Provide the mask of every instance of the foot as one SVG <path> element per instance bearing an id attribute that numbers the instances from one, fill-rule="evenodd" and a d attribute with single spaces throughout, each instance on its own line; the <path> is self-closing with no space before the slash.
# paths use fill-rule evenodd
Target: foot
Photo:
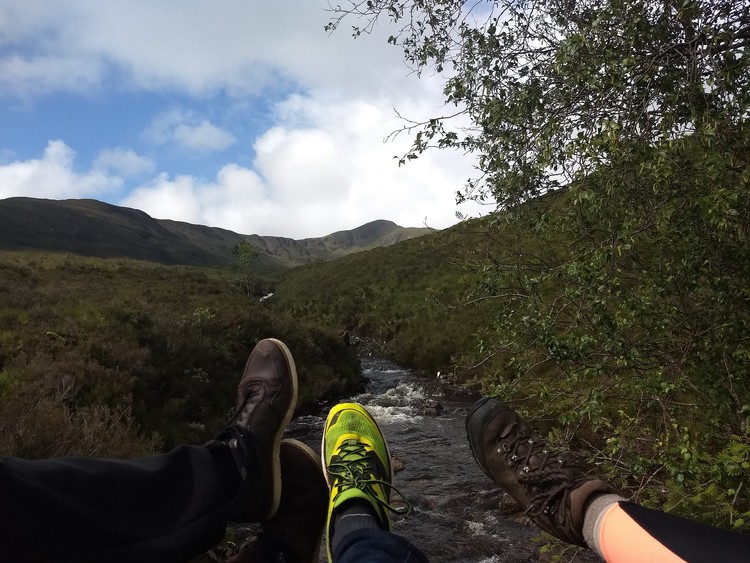
<path id="1" fill-rule="evenodd" d="M 603 481 L 588 476 L 583 469 L 564 456 L 549 449 L 545 441 L 538 437 L 513 409 L 494 398 L 483 398 L 473 405 L 466 419 L 467 435 L 474 459 L 487 476 L 506 490 L 521 506 L 532 521 L 545 531 L 567 542 L 587 547 L 583 535 L 583 521 L 587 503 L 600 493 L 616 493 L 615 489 Z"/>
<path id="2" fill-rule="evenodd" d="M 355 403 L 342 403 L 331 409 L 326 421 L 322 443 L 322 459 L 325 478 L 330 489 L 326 535 L 329 561 L 332 561 L 331 543 L 334 518 L 342 509 L 354 502 L 363 503 L 374 515 L 380 527 L 386 530 L 391 530 L 390 512 L 405 514 L 409 511 L 409 505 L 404 509 L 396 509 L 390 503 L 390 491 L 395 490 L 405 500 L 391 484 L 393 475 L 390 457 L 387 444 L 375 420 L 365 408 Z"/>
<path id="3" fill-rule="evenodd" d="M 287 347 L 280 341 L 273 339 L 260 340 L 251 353 L 238 388 L 236 410 L 230 424 L 217 435 L 216 440 L 226 442 L 229 446 L 236 463 L 240 477 L 239 490 L 230 507 L 230 520 L 237 522 L 258 522 L 271 518 L 279 507 L 281 492 L 280 442 L 283 431 L 291 418 L 297 401 L 297 376 L 294 361 Z"/>
<path id="4" fill-rule="evenodd" d="M 242 550 L 227 563 L 276 563 L 280 562 L 313 563 L 317 562 L 326 515 L 326 509 L 328 502 L 328 488 L 322 471 L 320 457 L 306 445 L 298 441 L 285 439 L 281 441 L 280 453 L 282 484 L 282 493 L 279 508 L 274 517 L 261 523 L 260 532 L 256 540 L 242 548 Z"/>

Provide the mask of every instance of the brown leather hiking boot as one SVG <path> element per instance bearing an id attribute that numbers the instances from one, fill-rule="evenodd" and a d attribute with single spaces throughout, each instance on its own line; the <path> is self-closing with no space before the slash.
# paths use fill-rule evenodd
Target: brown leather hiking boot
<path id="1" fill-rule="evenodd" d="M 282 492 L 280 506 L 274 517 L 261 523 L 259 535 L 254 541 L 244 546 L 237 555 L 228 560 L 228 563 L 314 563 L 318 561 L 321 540 L 326 520 L 328 500 L 328 489 L 323 473 L 319 456 L 307 446 L 299 441 L 286 439 L 281 442 L 281 454 Z"/>
<path id="2" fill-rule="evenodd" d="M 294 361 L 287 347 L 277 339 L 266 339 L 260 341 L 251 352 L 238 388 L 236 410 L 229 425 L 219 432 L 215 440 L 229 445 L 240 475 L 239 491 L 230 505 L 230 520 L 238 522 L 259 522 L 273 516 L 278 509 L 281 493 L 280 441 L 284 430 L 292 416 L 297 400 L 297 376 Z"/>
<path id="3" fill-rule="evenodd" d="M 588 548 L 583 536 L 583 523 L 587 502 L 599 493 L 617 493 L 615 489 L 605 482 L 588 476 L 583 469 L 564 456 L 548 449 L 545 441 L 538 437 L 511 407 L 493 398 L 483 398 L 475 403 L 467 416 L 466 423 L 467 436 L 474 458 L 486 475 L 497 483 L 520 504 L 529 518 L 542 529 L 565 541 Z"/>

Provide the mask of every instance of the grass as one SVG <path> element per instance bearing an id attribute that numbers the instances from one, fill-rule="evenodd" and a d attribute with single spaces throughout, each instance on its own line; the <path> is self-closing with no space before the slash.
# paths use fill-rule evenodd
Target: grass
<path id="1" fill-rule="evenodd" d="M 151 452 L 187 442 L 200 443 L 210 438 L 217 428 L 224 424 L 233 406 L 236 385 L 249 352 L 258 340 L 271 335 L 282 339 L 291 347 L 300 369 L 300 410 L 312 410 L 325 401 L 360 387 L 358 360 L 334 334 L 310 325 L 275 319 L 267 307 L 242 292 L 233 273 L 224 270 L 182 266 L 170 266 L 125 259 L 102 259 L 63 254 L 27 252 L 0 252 L 0 433 L 0 455 L 22 455 L 29 458 L 72 454 L 117 456 Z M 90 425 L 75 433 L 84 413 L 118 438 L 92 451 L 86 437 L 92 431 Z M 55 445 L 56 429 L 66 429 L 63 451 Z M 121 433 L 111 429 L 121 422 Z"/>

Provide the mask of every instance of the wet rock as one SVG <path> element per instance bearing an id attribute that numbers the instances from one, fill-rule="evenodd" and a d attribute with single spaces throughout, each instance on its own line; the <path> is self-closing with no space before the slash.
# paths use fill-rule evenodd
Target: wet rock
<path id="1" fill-rule="evenodd" d="M 256 540 L 260 531 L 259 527 L 256 523 L 251 525 L 230 523 L 227 528 L 225 536 L 221 543 L 198 558 L 191 560 L 194 563 L 201 563 L 224 562 L 238 553 L 245 544 L 250 543 Z"/>
<path id="2" fill-rule="evenodd" d="M 325 420 L 322 416 L 310 415 L 306 415 L 297 417 L 290 422 L 285 430 L 284 437 L 296 439 L 308 444 L 308 445 L 315 444 L 314 450 L 319 451 L 320 438 L 322 436 Z"/>
<path id="3" fill-rule="evenodd" d="M 352 334 L 349 331 L 345 331 L 339 335 L 340 339 L 341 339 L 345 346 L 350 347 L 355 346 L 359 346 L 361 339 L 358 337 Z"/>
<path id="4" fill-rule="evenodd" d="M 532 551 L 524 550 L 517 549 L 517 550 L 505 552 L 504 555 L 505 560 L 509 563 L 514 562 L 530 562 L 538 560 L 536 553 Z"/>
<path id="5" fill-rule="evenodd" d="M 456 374 L 452 373 L 441 373 L 439 370 L 436 374 L 436 378 L 442 382 L 448 384 L 457 384 L 457 378 Z"/>
<path id="6" fill-rule="evenodd" d="M 351 340 L 350 335 L 348 331 L 344 331 L 340 336 L 340 337 L 343 342 L 345 346 L 349 347 L 351 344 Z"/>
<path id="7" fill-rule="evenodd" d="M 393 456 L 391 456 L 391 463 L 392 469 L 394 473 L 397 472 L 402 471 L 405 467 L 405 465 L 403 461 Z"/>
<path id="8" fill-rule="evenodd" d="M 424 399 L 420 407 L 420 411 L 423 416 L 437 416 L 441 414 L 444 409 L 442 405 L 437 401 L 433 399 Z"/>

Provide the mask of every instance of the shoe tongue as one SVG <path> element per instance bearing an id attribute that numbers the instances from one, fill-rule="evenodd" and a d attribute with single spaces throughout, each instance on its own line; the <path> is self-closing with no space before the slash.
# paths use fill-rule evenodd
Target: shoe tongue
<path id="1" fill-rule="evenodd" d="M 241 426 L 245 426 L 254 410 L 258 405 L 263 394 L 264 388 L 262 382 L 251 381 L 243 390 L 234 417 L 235 422 Z"/>
<path id="2" fill-rule="evenodd" d="M 501 435 L 502 438 L 528 437 L 532 433 L 530 429 L 517 421 L 510 423 L 505 417 L 498 417 L 498 422 L 500 426 L 502 434 Z"/>

